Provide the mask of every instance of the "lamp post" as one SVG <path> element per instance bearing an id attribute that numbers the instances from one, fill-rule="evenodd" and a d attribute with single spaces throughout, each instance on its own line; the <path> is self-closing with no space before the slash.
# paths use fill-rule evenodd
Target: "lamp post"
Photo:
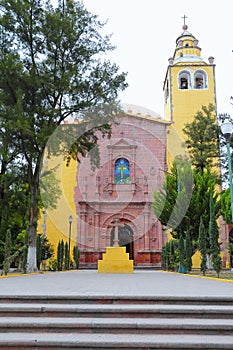
<path id="1" fill-rule="evenodd" d="M 68 219 L 69 225 L 69 234 L 68 249 L 68 269 L 70 269 L 70 250 L 71 234 L 71 228 L 73 219 L 74 218 L 70 215 Z"/>
<path id="2" fill-rule="evenodd" d="M 230 140 L 233 130 L 233 126 L 231 122 L 226 122 L 221 125 L 221 131 L 225 138 L 226 142 L 228 159 L 229 177 L 230 194 L 231 202 L 231 210 L 232 224 L 233 222 L 233 193 L 232 174 L 231 158 L 230 145 Z"/>

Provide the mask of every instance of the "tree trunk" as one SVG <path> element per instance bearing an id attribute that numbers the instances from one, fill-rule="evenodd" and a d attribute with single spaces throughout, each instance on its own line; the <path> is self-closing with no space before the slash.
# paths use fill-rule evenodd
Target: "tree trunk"
<path id="1" fill-rule="evenodd" d="M 30 187 L 31 196 L 30 207 L 29 231 L 28 236 L 28 245 L 27 266 L 27 272 L 31 273 L 32 272 L 38 271 L 37 267 L 36 254 L 36 246 L 37 226 L 38 206 L 37 199 L 37 195 L 38 189 L 37 191 L 37 186 L 31 184 Z"/>

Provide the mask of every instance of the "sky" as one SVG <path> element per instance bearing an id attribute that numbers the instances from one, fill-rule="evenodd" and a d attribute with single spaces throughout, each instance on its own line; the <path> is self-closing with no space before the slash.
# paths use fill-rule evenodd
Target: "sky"
<path id="1" fill-rule="evenodd" d="M 188 29 L 199 41 L 199 46 L 202 50 L 201 54 L 204 61 L 208 63 L 208 58 L 213 55 L 216 66 L 216 84 L 217 114 L 227 113 L 233 117 L 233 107 L 229 98 L 233 95 L 233 39 L 232 0 L 215 1 L 211 0 L 197 0 L 193 1 L 171 0 L 82 0 L 85 7 L 102 21 L 108 20 L 103 33 L 112 34 L 111 43 L 116 46 L 115 50 L 106 57 L 119 66 L 119 72 L 127 72 L 128 88 L 118 95 L 121 102 L 141 106 L 156 112 L 164 117 L 164 108 L 163 85 L 168 64 L 168 58 L 173 56 L 176 45 L 176 40 L 183 31 L 183 15 L 187 16 L 186 22 Z"/>

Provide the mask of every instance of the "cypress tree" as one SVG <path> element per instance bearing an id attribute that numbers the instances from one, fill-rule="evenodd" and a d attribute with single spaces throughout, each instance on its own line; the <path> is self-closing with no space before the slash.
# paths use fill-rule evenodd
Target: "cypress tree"
<path id="1" fill-rule="evenodd" d="M 41 235 L 38 234 L 37 237 L 36 253 L 37 261 L 37 267 L 39 271 L 40 267 L 42 260 L 42 240 Z"/>
<path id="2" fill-rule="evenodd" d="M 61 271 L 62 270 L 61 257 L 61 243 L 59 240 L 57 248 L 57 267 L 58 271 Z"/>
<path id="3" fill-rule="evenodd" d="M 185 253 L 184 240 L 182 235 L 181 234 L 179 241 L 179 261 L 180 263 L 179 268 L 179 272 L 181 273 L 185 273 L 184 261 L 185 259 Z"/>
<path id="4" fill-rule="evenodd" d="M 186 233 L 185 246 L 185 253 L 186 257 L 185 261 L 185 265 L 187 272 L 190 272 L 192 268 L 192 247 L 191 238 L 189 232 Z"/>
<path id="5" fill-rule="evenodd" d="M 63 270 L 64 266 L 64 261 L 65 251 L 65 247 L 63 239 L 61 242 L 61 253 L 60 251 L 61 257 L 61 270 Z"/>
<path id="6" fill-rule="evenodd" d="M 4 254 L 3 271 L 5 275 L 7 275 L 10 269 L 10 260 L 12 244 L 11 235 L 11 231 L 8 229 L 6 232 L 5 245 Z"/>
<path id="7" fill-rule="evenodd" d="M 172 271 L 175 269 L 175 255 L 174 242 L 172 239 L 170 242 L 170 267 Z"/>
<path id="8" fill-rule="evenodd" d="M 74 246 L 73 249 L 73 258 L 75 262 L 77 270 L 79 267 L 79 262 L 80 252 L 77 246 Z"/>
<path id="9" fill-rule="evenodd" d="M 200 221 L 199 228 L 199 235 L 198 244 L 198 248 L 201 254 L 201 264 L 200 268 L 203 274 L 203 276 L 205 276 L 207 267 L 207 239 L 206 230 L 204 226 L 202 216 Z"/>
<path id="10" fill-rule="evenodd" d="M 167 270 L 167 253 L 165 244 L 162 248 L 161 257 L 161 265 L 162 269 Z"/>
<path id="11" fill-rule="evenodd" d="M 219 229 L 217 224 L 215 215 L 213 198 L 211 195 L 210 200 L 210 217 L 209 228 L 210 246 L 211 260 L 213 268 L 216 272 L 217 274 L 218 279 L 222 268 L 222 260 L 220 254 L 219 232 Z"/>
<path id="12" fill-rule="evenodd" d="M 64 254 L 65 252 L 64 257 L 64 266 L 65 270 L 69 270 L 69 249 L 68 244 L 66 241 L 64 248 Z"/>

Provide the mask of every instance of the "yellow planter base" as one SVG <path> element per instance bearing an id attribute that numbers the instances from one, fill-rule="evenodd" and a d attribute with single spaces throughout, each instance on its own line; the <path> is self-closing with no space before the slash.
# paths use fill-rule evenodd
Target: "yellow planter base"
<path id="1" fill-rule="evenodd" d="M 129 260 L 129 255 L 126 251 L 126 247 L 107 247 L 106 249 L 106 253 L 103 254 L 103 260 L 98 260 L 98 272 L 101 273 L 133 273 L 134 270 L 133 265 L 133 260 Z"/>

